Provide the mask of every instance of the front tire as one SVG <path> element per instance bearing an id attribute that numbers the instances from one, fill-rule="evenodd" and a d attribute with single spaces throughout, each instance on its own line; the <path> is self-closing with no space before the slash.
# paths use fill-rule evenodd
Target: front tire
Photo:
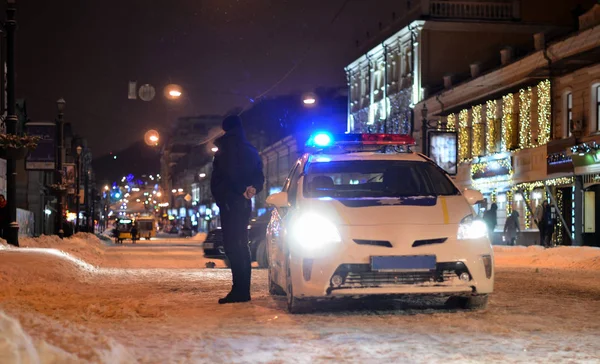
<path id="1" fill-rule="evenodd" d="M 288 257 L 287 267 L 286 271 L 287 271 L 286 277 L 287 293 L 287 304 L 288 312 L 292 314 L 298 314 L 306 312 L 306 302 L 294 296 L 293 286 L 291 274 L 290 262 Z"/>
<path id="2" fill-rule="evenodd" d="M 259 242 L 257 247 L 256 250 L 256 260 L 260 268 L 267 268 L 269 267 L 269 263 L 267 254 L 266 239 L 264 239 Z"/>

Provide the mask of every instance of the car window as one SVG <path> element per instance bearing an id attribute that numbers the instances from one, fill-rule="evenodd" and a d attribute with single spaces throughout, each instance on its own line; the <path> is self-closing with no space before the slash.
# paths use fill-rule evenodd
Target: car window
<path id="1" fill-rule="evenodd" d="M 307 198 L 316 197 L 347 198 L 376 197 L 434 196 L 443 195 L 458 195 L 459 191 L 441 170 L 431 163 L 415 161 L 379 160 L 364 160 L 360 161 L 346 161 L 316 162 L 309 165 L 305 180 L 303 193 Z"/>

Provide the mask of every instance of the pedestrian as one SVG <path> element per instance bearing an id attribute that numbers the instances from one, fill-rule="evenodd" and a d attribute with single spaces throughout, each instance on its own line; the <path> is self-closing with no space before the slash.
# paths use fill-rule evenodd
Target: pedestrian
<path id="1" fill-rule="evenodd" d="M 534 220 L 539 230 L 539 243 L 540 245 L 544 245 L 545 235 L 545 231 L 543 223 L 542 225 L 544 214 L 544 210 L 548 203 L 545 199 L 542 203 L 537 205 L 534 215 Z"/>
<path id="2" fill-rule="evenodd" d="M 496 203 L 492 203 L 490 209 L 484 212 L 483 216 L 483 220 L 486 224 L 488 229 L 488 234 L 489 240 L 493 242 L 493 236 L 495 228 L 497 224 L 497 208 L 498 208 Z"/>
<path id="3" fill-rule="evenodd" d="M 517 234 L 521 232 L 519 221 L 519 214 L 517 211 L 513 211 L 507 219 L 505 223 L 504 230 L 504 234 L 505 240 L 508 244 L 512 246 L 516 245 Z"/>
<path id="4" fill-rule="evenodd" d="M 223 121 L 222 127 L 225 134 L 214 142 L 218 149 L 214 158 L 211 179 L 211 191 L 220 211 L 221 223 L 225 253 L 230 263 L 233 285 L 229 295 L 219 300 L 219 304 L 250 301 L 251 267 L 251 260 L 247 227 L 249 222 L 251 211 L 251 199 L 263 189 L 264 179 L 261 160 L 256 149 L 247 141 L 242 125 L 241 117 L 234 115 L 226 117 Z"/>
<path id="5" fill-rule="evenodd" d="M 135 244 L 138 236 L 138 229 L 137 224 L 134 223 L 132 226 L 131 231 L 130 229 L 132 239 L 132 243 Z"/>
<path id="6" fill-rule="evenodd" d="M 548 248 L 552 246 L 552 238 L 554 230 L 555 221 L 552 215 L 552 209 L 549 205 L 547 201 L 544 201 L 543 216 L 542 220 L 543 230 L 543 238 L 542 242 L 544 247 Z"/>
<path id="7" fill-rule="evenodd" d="M 7 202 L 4 195 L 0 194 L 0 237 L 4 239 L 6 239 L 10 225 L 10 217 L 9 210 L 7 204 Z"/>

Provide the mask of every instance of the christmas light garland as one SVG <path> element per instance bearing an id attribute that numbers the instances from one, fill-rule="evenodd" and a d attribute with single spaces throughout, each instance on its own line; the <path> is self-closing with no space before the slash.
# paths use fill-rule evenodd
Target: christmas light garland
<path id="1" fill-rule="evenodd" d="M 502 113 L 503 111 L 501 128 L 502 130 L 501 151 L 509 151 L 512 147 L 513 123 L 513 119 L 514 97 L 512 93 L 511 94 L 505 95 L 502 100 Z"/>
<path id="2" fill-rule="evenodd" d="M 560 219 L 557 219 L 557 224 L 556 239 L 555 243 L 561 245 L 563 241 L 563 226 L 562 219 L 558 218 Z M 557 213 L 562 213 L 564 205 L 563 198 L 563 193 L 561 189 L 557 189 L 557 203 L 559 212 Z"/>
<path id="3" fill-rule="evenodd" d="M 472 156 L 482 156 L 484 153 L 484 146 L 483 142 L 484 132 L 484 125 L 482 121 L 482 105 L 478 105 L 473 107 L 471 112 L 472 120 L 473 143 L 472 144 Z"/>
<path id="4" fill-rule="evenodd" d="M 519 134 L 519 148 L 522 149 L 529 148 L 533 147 L 532 141 L 531 124 L 531 112 L 532 90 L 530 86 L 529 88 L 525 89 L 521 89 L 519 92 L 519 123 L 520 127 Z"/>
<path id="5" fill-rule="evenodd" d="M 468 109 L 460 110 L 459 117 L 459 140 L 458 155 L 459 162 L 463 162 L 470 159 L 470 137 L 468 121 Z"/>
<path id="6" fill-rule="evenodd" d="M 456 131 L 456 116 L 455 114 L 451 114 L 447 116 L 447 124 L 446 126 L 448 130 L 453 132 Z"/>
<path id="7" fill-rule="evenodd" d="M 548 80 L 544 80 L 538 84 L 537 88 L 538 106 L 538 129 L 539 127 L 538 136 L 538 145 L 545 145 L 550 141 L 551 135 L 551 82 Z"/>
<path id="8" fill-rule="evenodd" d="M 506 196 L 507 201 L 506 208 L 507 216 L 508 216 L 512 213 L 513 209 L 513 202 L 514 194 L 512 190 L 508 190 L 510 191 L 507 191 Z"/>
<path id="9" fill-rule="evenodd" d="M 486 102 L 486 148 L 487 154 L 493 154 L 495 151 L 496 133 L 495 126 L 496 122 L 497 106 L 497 100 L 491 100 Z"/>

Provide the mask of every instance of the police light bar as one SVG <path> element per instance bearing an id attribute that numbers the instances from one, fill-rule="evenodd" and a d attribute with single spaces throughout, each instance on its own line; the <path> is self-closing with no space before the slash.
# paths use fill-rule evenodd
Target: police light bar
<path id="1" fill-rule="evenodd" d="M 367 133 L 355 134 L 343 134 L 335 135 L 325 132 L 319 132 L 312 135 L 309 139 L 306 144 L 307 147 L 325 148 L 337 145 L 357 144 L 368 145 L 404 145 L 406 146 L 415 145 L 415 141 L 411 136 L 403 134 L 371 134 Z"/>

